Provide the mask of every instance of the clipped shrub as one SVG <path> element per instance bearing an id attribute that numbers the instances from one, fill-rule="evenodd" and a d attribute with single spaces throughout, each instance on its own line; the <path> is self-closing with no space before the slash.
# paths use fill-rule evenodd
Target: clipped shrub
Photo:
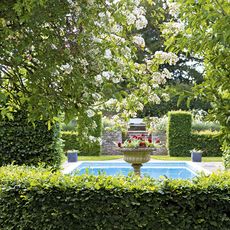
<path id="1" fill-rule="evenodd" d="M 90 229 L 156 229 L 167 230 L 174 229 L 178 230 L 193 229 L 206 229 L 210 230 L 219 229 L 226 230 L 230 229 L 230 202 L 229 198 L 230 190 L 230 172 L 226 172 L 197 178 L 193 182 L 188 180 L 171 180 L 157 181 L 149 178 L 115 177 L 101 175 L 96 177 L 87 175 L 77 176 L 69 176 L 58 173 L 52 173 L 39 168 L 31 169 L 24 167 L 9 166 L 0 168 L 0 223 L 1 229 L 15 229 L 22 230 L 26 229 L 43 230 L 61 229 L 59 230 Z"/>
<path id="2" fill-rule="evenodd" d="M 97 156 L 101 154 L 101 146 L 100 141 L 102 134 L 102 115 L 103 114 L 99 113 L 95 115 L 90 119 L 87 119 L 85 115 L 79 116 L 78 119 L 78 140 L 80 145 L 79 152 L 80 150 L 80 155 L 84 155 Z M 84 132 L 86 127 L 87 127 L 88 131 L 88 137 L 86 138 L 80 134 Z M 93 123 L 97 124 L 96 125 L 96 128 L 93 127 Z"/>
<path id="3" fill-rule="evenodd" d="M 63 131 L 62 130 L 61 134 L 63 142 L 64 148 L 64 150 L 65 152 L 69 150 L 78 150 L 79 148 L 79 143 L 77 139 L 78 138 L 78 134 L 77 132 Z"/>
<path id="4" fill-rule="evenodd" d="M 168 151 L 170 156 L 190 156 L 191 144 L 191 132 L 192 116 L 190 112 L 180 111 L 172 111 L 168 113 L 168 117 L 167 138 L 167 145 Z"/>
<path id="5" fill-rule="evenodd" d="M 37 165 L 43 163 L 47 166 L 51 166 L 54 168 L 59 168 L 62 158 L 62 143 L 60 137 L 60 129 L 58 124 L 54 125 L 49 131 L 47 125 L 45 121 L 36 121 L 34 126 L 28 122 L 27 117 L 26 111 L 20 111 L 14 114 L 14 121 L 4 120 L 0 120 L 0 166 L 13 163 L 20 165 L 24 164 L 31 165 Z"/>
<path id="6" fill-rule="evenodd" d="M 196 132 L 192 133 L 191 137 L 193 148 L 204 151 L 203 152 L 202 156 L 222 156 L 221 146 L 220 141 L 220 133 L 218 132 L 205 131 L 201 132 Z"/>

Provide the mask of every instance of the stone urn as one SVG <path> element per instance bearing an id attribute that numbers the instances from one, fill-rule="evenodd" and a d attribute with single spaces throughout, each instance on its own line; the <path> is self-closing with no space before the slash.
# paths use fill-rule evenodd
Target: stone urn
<path id="1" fill-rule="evenodd" d="M 147 148 L 141 147 L 139 148 L 120 148 L 120 151 L 123 153 L 124 157 L 123 156 L 124 161 L 125 161 L 131 164 L 134 169 L 135 176 L 136 175 L 140 176 L 140 169 L 143 163 L 145 163 L 149 161 L 150 159 L 150 153 L 155 149 L 151 148 Z"/>

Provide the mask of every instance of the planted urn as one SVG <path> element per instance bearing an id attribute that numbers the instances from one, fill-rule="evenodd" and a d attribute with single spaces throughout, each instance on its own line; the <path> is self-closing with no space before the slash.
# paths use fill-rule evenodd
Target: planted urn
<path id="1" fill-rule="evenodd" d="M 140 170 L 142 166 L 142 164 L 147 162 L 151 159 L 150 156 L 154 149 L 160 144 L 159 140 L 157 140 L 158 143 L 152 141 L 152 138 L 146 137 L 146 136 L 142 134 L 143 135 L 136 135 L 132 136 L 127 140 L 123 143 L 118 143 L 119 150 L 123 153 L 124 157 L 122 158 L 127 162 L 131 164 L 133 168 L 136 175 L 140 176 L 141 174 Z"/>

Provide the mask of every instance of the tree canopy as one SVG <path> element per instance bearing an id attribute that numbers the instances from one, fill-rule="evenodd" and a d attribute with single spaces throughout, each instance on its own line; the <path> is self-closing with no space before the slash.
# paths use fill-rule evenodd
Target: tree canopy
<path id="1" fill-rule="evenodd" d="M 229 55 L 230 51 L 230 2 L 226 0 L 200 0 L 196 1 L 184 0 L 178 0 L 170 3 L 171 8 L 171 12 L 174 12 L 175 20 L 167 23 L 164 32 L 167 39 L 166 45 L 173 51 L 183 50 L 203 58 L 205 70 L 204 75 L 204 82 L 196 85 L 195 89 L 198 95 L 201 95 L 211 102 L 212 108 L 211 112 L 213 119 L 218 120 L 222 126 L 223 138 L 223 149 L 225 153 L 225 160 L 226 166 L 230 167 L 230 79 L 229 75 L 230 63 Z"/>
<path id="2" fill-rule="evenodd" d="M 1 5 L 1 14 L 0 21 L 1 29 L 0 38 L 1 42 L 0 59 L 0 83 L 1 116 L 10 116 L 10 112 L 27 105 L 31 119 L 54 119 L 60 111 L 65 112 L 66 118 L 70 119 L 80 112 L 84 112 L 88 117 L 92 117 L 101 105 L 116 107 L 117 112 L 124 111 L 123 116 L 134 116 L 137 110 L 141 110 L 148 101 L 158 102 L 161 98 L 156 93 L 156 89 L 165 82 L 165 78 L 170 78 L 172 74 L 165 68 L 159 71 L 159 66 L 164 63 L 174 64 L 177 60 L 177 56 L 171 53 L 157 52 L 144 63 L 137 63 L 136 53 L 137 49 L 144 49 L 145 41 L 138 32 L 146 26 L 148 22 L 145 16 L 146 10 L 141 6 L 139 0 L 86 0 L 75 1 L 71 0 L 2 0 Z M 136 34 L 131 33 L 135 27 Z"/>

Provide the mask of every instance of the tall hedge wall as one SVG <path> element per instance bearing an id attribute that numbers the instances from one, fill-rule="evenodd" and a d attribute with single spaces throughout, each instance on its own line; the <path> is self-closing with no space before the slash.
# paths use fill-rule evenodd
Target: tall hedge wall
<path id="1" fill-rule="evenodd" d="M 198 149 L 203 151 L 202 155 L 205 156 L 222 156 L 221 146 L 220 141 L 220 136 L 219 138 L 220 133 L 216 132 L 206 131 L 207 132 L 202 132 L 192 133 L 191 136 L 191 140 L 193 148 Z"/>
<path id="2" fill-rule="evenodd" d="M 23 164 L 32 165 L 38 165 L 39 163 L 43 163 L 48 166 L 52 166 L 54 168 L 59 168 L 61 163 L 62 155 L 62 145 L 60 137 L 60 130 L 57 124 L 49 131 L 47 124 L 43 121 L 39 121 L 35 122 L 35 127 L 30 123 L 28 123 L 26 111 L 21 111 L 14 114 L 14 121 L 4 120 L 0 120 L 0 166 L 13 163 L 19 165 Z"/>
<path id="3" fill-rule="evenodd" d="M 61 136 L 64 143 L 63 144 L 65 153 L 68 150 L 78 150 L 80 148 L 79 145 L 79 141 L 77 140 L 78 136 L 78 133 L 77 132 L 69 131 L 63 131 L 62 133 L 61 131 Z"/>
<path id="4" fill-rule="evenodd" d="M 90 141 L 90 136 L 98 138 L 101 138 L 102 134 L 102 115 L 100 112 L 90 119 L 86 119 L 84 115 L 78 117 L 78 135 L 79 133 L 78 139 L 80 146 L 79 151 L 80 149 L 80 155 L 86 155 L 97 156 L 101 154 L 101 146 L 100 141 Z M 88 130 L 88 137 L 86 138 L 84 138 L 81 134 L 85 129 L 86 126 Z M 92 127 L 92 123 L 93 121 L 96 123 L 97 127 L 95 128 Z"/>
<path id="5" fill-rule="evenodd" d="M 169 153 L 170 156 L 190 156 L 191 144 L 191 140 L 190 136 L 191 132 L 192 117 L 190 112 L 180 111 L 172 111 L 168 113 L 168 117 L 167 138 L 167 146 Z"/>
<path id="6" fill-rule="evenodd" d="M 1 229 L 15 229 L 19 230 L 32 229 L 44 230 L 107 229 L 121 229 L 125 230 L 129 229 L 166 230 L 184 230 L 188 229 L 207 230 L 230 230 L 230 172 L 208 176 L 200 177 L 193 182 L 184 180 L 173 180 L 157 181 L 147 178 L 143 178 L 107 177 L 102 175 L 98 177 L 86 175 L 84 176 L 65 176 L 60 173 L 53 174 L 43 169 L 30 169 L 23 167 L 18 168 L 12 166 L 5 168 L 0 168 L 0 223 Z"/>

